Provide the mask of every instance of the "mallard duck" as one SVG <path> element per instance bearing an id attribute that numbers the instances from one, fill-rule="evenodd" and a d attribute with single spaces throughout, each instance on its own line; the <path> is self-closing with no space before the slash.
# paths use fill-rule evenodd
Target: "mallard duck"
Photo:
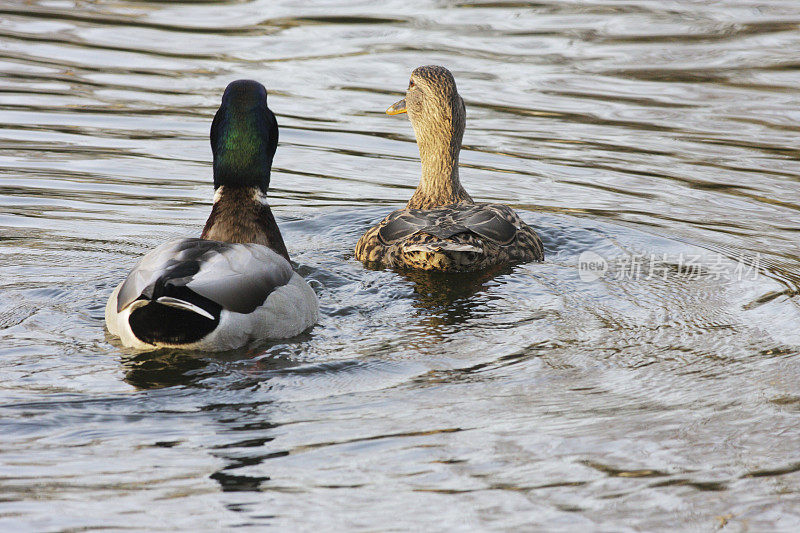
<path id="1" fill-rule="evenodd" d="M 422 166 L 422 174 L 418 187 L 404 209 L 394 211 L 360 238 L 355 249 L 356 258 L 365 263 L 391 267 L 443 271 L 473 271 L 508 263 L 544 260 L 542 243 L 536 232 L 509 207 L 501 204 L 475 203 L 460 183 L 458 162 L 466 118 L 465 105 L 457 90 L 455 81 L 450 71 L 442 66 L 423 66 L 413 70 L 405 98 L 385 111 L 390 115 L 407 113 L 415 133 Z"/>
<path id="2" fill-rule="evenodd" d="M 302 277 L 292 269 L 285 244 L 266 199 L 272 162 L 278 142 L 278 126 L 275 116 L 267 106 L 267 92 L 262 84 L 249 80 L 239 80 L 228 85 L 211 127 L 211 140 L 215 196 L 212 210 L 200 237 L 177 240 L 162 245 L 144 256 L 109 298 L 105 312 L 107 328 L 127 346 L 144 349 L 172 347 L 217 351 L 238 348 L 254 340 L 284 338 L 297 335 L 317 323 L 318 303 L 315 293 Z"/>

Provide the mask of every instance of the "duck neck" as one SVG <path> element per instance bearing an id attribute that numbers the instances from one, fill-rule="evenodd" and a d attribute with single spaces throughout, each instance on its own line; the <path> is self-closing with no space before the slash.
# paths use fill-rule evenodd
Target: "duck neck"
<path id="1" fill-rule="evenodd" d="M 473 203 L 472 199 L 460 184 L 458 163 L 463 133 L 463 124 L 460 128 L 455 126 L 450 122 L 445 122 L 444 127 L 437 131 L 430 131 L 423 128 L 414 127 L 421 160 L 422 174 L 418 187 L 406 207 L 410 209 L 427 209 L 433 207 L 457 203 Z"/>
<path id="2" fill-rule="evenodd" d="M 266 201 L 266 196 L 259 187 L 247 187 L 220 186 L 216 188 L 213 207 L 200 238 L 233 243 L 251 243 L 260 244 L 268 247 L 289 260 L 289 256 L 277 224 L 269 206 Z"/>

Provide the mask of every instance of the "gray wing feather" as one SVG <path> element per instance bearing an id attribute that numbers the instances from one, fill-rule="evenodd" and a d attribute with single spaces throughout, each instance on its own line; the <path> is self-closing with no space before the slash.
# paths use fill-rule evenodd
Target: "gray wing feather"
<path id="1" fill-rule="evenodd" d="M 142 257 L 137 263 L 121 286 L 117 299 L 117 312 L 120 312 L 143 294 L 146 289 L 151 286 L 164 274 L 165 268 L 170 261 L 179 260 L 183 251 L 192 244 L 195 239 L 184 239 L 163 244 Z"/>
<path id="2" fill-rule="evenodd" d="M 504 245 L 511 243 L 517 235 L 518 227 L 513 224 L 500 214 L 493 209 L 486 209 L 473 213 L 460 222 L 471 231 L 487 239 L 498 243 Z"/>
<path id="3" fill-rule="evenodd" d="M 236 244 L 198 239 L 183 239 L 161 245 L 143 257 L 137 264 L 124 282 L 118 294 L 117 307 L 119 312 L 143 295 L 150 299 L 161 296 L 155 292 L 165 285 L 172 287 L 186 287 L 195 293 L 216 303 L 225 309 L 241 313 L 248 313 L 260 306 L 274 289 L 288 283 L 293 273 L 291 266 L 285 259 L 265 246 L 254 244 Z"/>
<path id="4" fill-rule="evenodd" d="M 186 285 L 191 290 L 219 304 L 224 308 L 241 313 L 249 312 L 263 304 L 269 294 L 276 288 L 288 283 L 293 273 L 291 266 L 285 259 L 267 247 L 255 244 L 233 244 L 218 253 L 210 255 L 203 263 L 200 270 Z"/>
<path id="5" fill-rule="evenodd" d="M 413 210 L 401 211 L 380 228 L 378 235 L 383 244 L 388 245 L 409 237 L 418 232 L 426 233 L 442 239 L 448 239 L 457 234 L 469 232 L 502 245 L 510 244 L 516 236 L 519 228 L 507 219 L 515 219 L 516 215 L 506 213 L 509 209 L 499 212 L 499 206 L 479 204 L 464 208 L 442 208 L 426 210 Z"/>
<path id="6" fill-rule="evenodd" d="M 430 226 L 431 222 L 430 218 L 423 213 L 419 216 L 409 211 L 398 211 L 396 216 L 385 224 L 379 229 L 378 236 L 381 241 L 387 245 L 407 237 Z"/>

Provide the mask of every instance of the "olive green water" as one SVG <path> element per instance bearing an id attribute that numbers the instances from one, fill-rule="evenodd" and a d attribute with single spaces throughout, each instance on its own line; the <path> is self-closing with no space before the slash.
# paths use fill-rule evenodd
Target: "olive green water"
<path id="1" fill-rule="evenodd" d="M 793 531 L 800 529 L 800 263 L 799 256 L 800 3 L 788 1 L 700 1 L 385 2 L 154 2 L 9 0 L 0 11 L 0 529 L 19 531 L 276 529 L 280 530 Z M 123 348 L 103 331 L 104 301 L 140 255 L 167 239 L 197 235 L 209 211 L 212 193 L 208 131 L 223 88 L 238 77 L 264 82 L 282 130 L 270 195 L 291 256 L 318 292 L 323 310 L 319 326 L 300 338 L 211 357 L 186 352 L 137 353 Z M 413 66 L 442 63 L 454 72 L 469 113 L 460 175 L 474 199 L 512 204 L 542 234 L 548 261 L 481 276 L 429 277 L 366 270 L 351 257 L 356 240 L 369 226 L 410 197 L 420 171 L 409 121 L 382 111 L 401 96 Z M 595 253 L 609 266 L 603 277 L 578 266 L 582 252 Z"/>

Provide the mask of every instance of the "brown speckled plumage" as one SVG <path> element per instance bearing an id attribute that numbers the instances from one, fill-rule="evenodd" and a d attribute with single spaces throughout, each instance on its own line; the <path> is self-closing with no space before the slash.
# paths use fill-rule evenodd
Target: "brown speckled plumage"
<path id="1" fill-rule="evenodd" d="M 499 204 L 476 204 L 461 185 L 458 172 L 458 160 L 466 119 L 465 107 L 451 73 L 441 66 L 424 66 L 413 70 L 406 98 L 390 108 L 393 114 L 406 110 L 415 132 L 422 165 L 422 174 L 419 185 L 405 208 L 392 213 L 360 238 L 355 249 L 355 258 L 370 265 L 440 271 L 475 271 L 502 264 L 544 260 L 543 246 L 537 234 L 510 207 Z"/>
<path id="2" fill-rule="evenodd" d="M 394 211 L 363 235 L 356 245 L 356 258 L 370 265 L 443 271 L 474 271 L 501 264 L 542 260 L 544 255 L 541 241 L 533 229 L 522 221 L 514 211 L 505 204 L 452 204 L 430 209 L 405 209 Z M 398 225 L 402 226 L 392 233 L 393 239 L 385 237 L 385 229 L 393 230 Z M 481 219 L 475 220 L 477 214 Z"/>

